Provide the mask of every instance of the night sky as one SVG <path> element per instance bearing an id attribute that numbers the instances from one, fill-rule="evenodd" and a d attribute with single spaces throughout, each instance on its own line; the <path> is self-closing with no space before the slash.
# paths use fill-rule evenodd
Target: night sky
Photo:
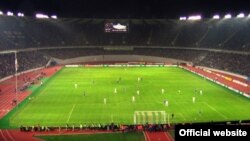
<path id="1" fill-rule="evenodd" d="M 223 15 L 229 13 L 236 15 L 241 12 L 250 13 L 250 0 L 124 0 L 70 0 L 0 0 L 0 10 L 6 13 L 7 10 L 13 11 L 15 14 L 20 11 L 29 16 L 33 16 L 38 12 L 42 12 L 49 15 L 56 14 L 60 17 L 85 18 L 178 18 L 181 16 L 186 16 L 194 14 L 202 14 L 203 17 L 213 17 L 211 16 L 217 13 Z"/>

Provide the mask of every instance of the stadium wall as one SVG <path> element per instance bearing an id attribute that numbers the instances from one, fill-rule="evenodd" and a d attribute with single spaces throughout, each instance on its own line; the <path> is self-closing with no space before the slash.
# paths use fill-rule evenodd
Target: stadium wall
<path id="1" fill-rule="evenodd" d="M 91 56 L 81 57 L 66 59 L 64 60 L 56 58 L 53 58 L 57 63 L 62 65 L 69 64 L 79 63 L 92 62 L 128 62 L 149 62 L 166 63 L 170 63 L 172 64 L 180 62 L 186 63 L 190 63 L 189 62 L 180 60 L 173 59 L 161 57 L 148 56 L 138 55 L 98 55 L 94 56 Z"/>

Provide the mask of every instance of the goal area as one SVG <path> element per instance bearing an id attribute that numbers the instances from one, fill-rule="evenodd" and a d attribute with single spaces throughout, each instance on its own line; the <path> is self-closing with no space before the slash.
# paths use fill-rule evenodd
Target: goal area
<path id="1" fill-rule="evenodd" d="M 167 118 L 168 116 L 166 112 L 164 111 L 135 111 L 134 114 L 134 122 L 135 126 L 137 124 L 147 124 L 145 123 L 152 124 L 166 124 L 167 122 Z"/>

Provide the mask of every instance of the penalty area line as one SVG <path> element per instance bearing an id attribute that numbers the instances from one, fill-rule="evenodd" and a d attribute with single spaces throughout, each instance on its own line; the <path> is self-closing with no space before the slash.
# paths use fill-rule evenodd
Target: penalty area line
<path id="1" fill-rule="evenodd" d="M 204 102 L 205 104 L 206 105 L 211 109 L 216 112 L 221 116 L 226 119 L 228 119 L 228 117 L 223 114 L 215 109 L 214 107 L 210 105 L 206 102 Z"/>
<path id="2" fill-rule="evenodd" d="M 72 108 L 68 117 L 67 122 L 68 123 L 71 117 L 71 116 L 76 104 L 74 104 Z"/>

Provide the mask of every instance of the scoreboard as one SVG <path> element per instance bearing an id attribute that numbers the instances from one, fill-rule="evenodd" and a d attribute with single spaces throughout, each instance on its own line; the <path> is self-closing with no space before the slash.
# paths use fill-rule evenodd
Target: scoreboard
<path id="1" fill-rule="evenodd" d="M 107 33 L 125 33 L 129 32 L 129 24 L 125 22 L 105 22 L 104 27 L 104 32 Z"/>

